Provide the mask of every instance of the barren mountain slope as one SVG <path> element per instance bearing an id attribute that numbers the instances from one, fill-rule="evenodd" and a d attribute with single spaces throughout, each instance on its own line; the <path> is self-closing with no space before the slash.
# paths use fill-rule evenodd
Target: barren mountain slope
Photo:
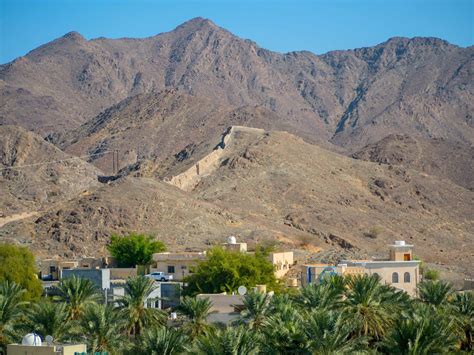
<path id="1" fill-rule="evenodd" d="M 98 169 L 80 159 L 75 158 L 63 152 L 53 145 L 45 141 L 39 136 L 22 128 L 14 126 L 0 126 L 0 211 L 3 217 L 22 212 L 32 212 L 56 202 L 70 198 L 90 187 L 98 185 L 97 177 L 100 173 Z"/>
<path id="2" fill-rule="evenodd" d="M 107 255 L 106 246 L 112 233 L 127 233 L 131 231 L 150 233 L 166 243 L 170 250 L 200 249 L 223 242 L 228 235 L 237 235 L 250 242 L 268 239 L 275 241 L 289 234 L 296 243 L 309 233 L 292 229 L 282 224 L 269 224 L 265 219 L 253 218 L 243 218 L 205 201 L 198 200 L 175 187 L 163 182 L 145 178 L 132 178 L 128 177 L 86 192 L 80 196 L 37 217 L 8 225 L 0 229 L 0 240 L 30 245 L 37 255 L 96 256 Z"/>
<path id="3" fill-rule="evenodd" d="M 355 158 L 390 165 L 397 165 L 413 169 L 443 178 L 449 179 L 457 184 L 474 192 L 474 145 L 468 145 L 457 142 L 452 142 L 442 139 L 431 139 L 415 138 L 405 135 L 389 135 L 378 142 L 368 145 L 352 155 Z"/>
<path id="4" fill-rule="evenodd" d="M 460 48 L 438 39 L 428 38 L 394 38 L 375 47 L 333 52 L 318 56 L 308 52 L 276 53 L 261 48 L 251 41 L 241 39 L 207 20 L 198 18 L 187 22 L 170 32 L 143 39 L 125 39 L 111 40 L 101 38 L 87 41 L 78 33 L 71 33 L 36 49 L 27 55 L 0 67 L 0 89 L 2 100 L 0 108 L 0 122 L 20 124 L 43 133 L 61 131 L 76 127 L 112 105 L 134 94 L 178 87 L 188 93 L 207 97 L 212 101 L 232 106 L 262 106 L 273 111 L 311 138 L 313 142 L 333 137 L 333 141 L 344 146 L 359 147 L 379 140 L 389 133 L 405 133 L 427 137 L 441 137 L 473 143 L 474 139 L 472 113 L 474 108 L 472 70 L 474 47 Z M 195 126 L 188 125 L 189 131 L 199 131 Z"/>
<path id="5" fill-rule="evenodd" d="M 474 255 L 469 247 L 473 243 L 474 223 L 472 212 L 474 193 L 446 180 L 398 166 L 386 166 L 347 158 L 309 144 L 294 136 L 281 132 L 268 134 L 236 132 L 234 140 L 227 144 L 217 164 L 209 171 L 201 171 L 202 178 L 193 191 L 193 195 L 246 217 L 264 218 L 278 225 L 282 223 L 313 234 L 315 241 L 323 240 L 332 235 L 371 254 L 384 252 L 387 244 L 394 240 L 404 239 L 415 244 L 419 255 L 429 262 L 441 262 L 453 267 L 461 257 L 464 262 L 459 271 L 466 272 L 474 267 Z"/>
<path id="6" fill-rule="evenodd" d="M 58 137 L 56 144 L 70 154 L 83 155 L 118 149 L 120 158 L 119 165 L 122 167 L 143 159 L 162 159 L 179 152 L 188 146 L 216 140 L 228 126 L 228 123 L 240 125 L 253 125 L 267 129 L 276 128 L 299 132 L 303 137 L 306 133 L 280 117 L 273 112 L 262 107 L 249 107 L 245 106 L 236 108 L 217 103 L 207 97 L 198 97 L 175 90 L 168 90 L 158 93 L 140 94 L 124 100 L 78 128 Z M 111 171 L 111 155 L 93 157 L 93 163 L 105 171 Z"/>

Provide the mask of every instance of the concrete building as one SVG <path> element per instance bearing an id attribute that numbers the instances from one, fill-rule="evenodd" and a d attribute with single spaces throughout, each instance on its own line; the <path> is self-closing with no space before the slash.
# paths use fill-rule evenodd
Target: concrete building
<path id="1" fill-rule="evenodd" d="M 224 249 L 229 251 L 244 252 L 244 253 L 247 252 L 247 243 L 243 243 L 237 242 L 236 237 L 232 236 L 230 236 L 227 238 L 227 242 L 222 244 Z"/>
<path id="2" fill-rule="evenodd" d="M 274 266 L 275 274 L 275 278 L 281 278 L 289 271 L 291 266 L 294 265 L 294 255 L 292 251 L 288 252 L 274 252 L 269 254 L 269 259 Z"/>
<path id="3" fill-rule="evenodd" d="M 336 265 L 322 264 L 302 265 L 302 285 L 306 285 L 310 283 L 318 283 L 321 279 L 327 275 L 360 275 L 365 274 L 370 275 L 377 274 L 383 283 L 392 285 L 394 287 L 407 292 L 410 296 L 416 296 L 417 287 L 421 279 L 419 268 L 420 261 L 413 260 L 413 245 L 408 245 L 403 241 L 396 241 L 395 244 L 389 246 L 389 253 L 388 258 L 384 259 L 362 260 L 343 260 Z"/>
<path id="4" fill-rule="evenodd" d="M 207 321 L 211 323 L 220 323 L 229 324 L 234 321 L 237 320 L 242 309 L 244 308 L 243 303 L 243 296 L 239 295 L 229 295 L 225 293 L 220 294 L 200 294 L 195 297 L 201 299 L 208 299 L 211 301 L 212 305 Z"/>
<path id="5" fill-rule="evenodd" d="M 7 344 L 7 354 L 10 355 L 68 355 L 87 354 L 87 346 L 84 344 L 55 344 L 52 340 L 44 344 L 39 335 L 31 333 L 24 336 L 21 344 Z"/>
<path id="6" fill-rule="evenodd" d="M 184 252 L 176 253 L 166 252 L 153 254 L 153 262 L 150 271 L 159 271 L 164 272 L 173 276 L 173 280 L 182 281 L 187 276 L 192 273 L 193 268 L 197 266 L 199 262 L 206 259 L 206 251 L 202 252 Z"/>
<path id="7" fill-rule="evenodd" d="M 59 280 L 62 270 L 67 270 L 79 268 L 92 269 L 103 268 L 108 267 L 114 263 L 113 259 L 108 257 L 98 258 L 88 257 L 84 257 L 79 259 L 64 260 L 57 258 L 46 259 L 42 259 L 38 261 L 38 268 L 40 272 L 41 278 L 46 278 L 50 280 Z"/>

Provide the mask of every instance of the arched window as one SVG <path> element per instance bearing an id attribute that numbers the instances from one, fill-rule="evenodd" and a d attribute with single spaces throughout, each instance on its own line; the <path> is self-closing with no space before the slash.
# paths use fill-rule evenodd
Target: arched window
<path id="1" fill-rule="evenodd" d="M 404 275 L 404 282 L 406 283 L 410 283 L 411 281 L 410 273 L 409 272 L 405 272 Z"/>
<path id="2" fill-rule="evenodd" d="M 399 281 L 399 277 L 398 273 L 394 272 L 393 274 L 392 272 L 392 283 L 398 283 Z"/>
<path id="3" fill-rule="evenodd" d="M 379 274 L 375 272 L 374 271 L 373 275 L 379 278 L 380 278 Z"/>

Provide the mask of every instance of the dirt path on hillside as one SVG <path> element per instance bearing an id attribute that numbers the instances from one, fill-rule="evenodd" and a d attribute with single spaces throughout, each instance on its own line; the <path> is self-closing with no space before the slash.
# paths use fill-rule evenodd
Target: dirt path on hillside
<path id="1" fill-rule="evenodd" d="M 30 217 L 38 215 L 38 212 L 23 212 L 25 213 L 21 213 L 8 216 L 4 217 L 0 217 L 0 228 L 9 223 L 12 222 L 24 219 Z"/>

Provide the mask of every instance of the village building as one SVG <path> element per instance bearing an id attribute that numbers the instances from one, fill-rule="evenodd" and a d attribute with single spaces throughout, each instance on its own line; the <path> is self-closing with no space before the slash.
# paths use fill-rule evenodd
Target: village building
<path id="1" fill-rule="evenodd" d="M 206 256 L 206 251 L 201 252 L 165 252 L 153 254 L 153 261 L 150 271 L 161 271 L 173 276 L 173 280 L 181 281 L 192 273 L 194 268 L 198 265 L 199 262 L 205 260 Z"/>
<path id="2" fill-rule="evenodd" d="M 10 355 L 66 355 L 87 354 L 87 346 L 84 344 L 66 344 L 62 343 L 60 344 L 53 341 L 52 337 L 46 335 L 46 339 L 42 339 L 38 334 L 30 333 L 24 336 L 21 344 L 7 344 L 7 354 Z"/>
<path id="3" fill-rule="evenodd" d="M 417 288 L 421 279 L 419 267 L 421 261 L 413 260 L 413 245 L 409 245 L 402 241 L 396 241 L 395 244 L 389 246 L 389 253 L 388 258 L 367 260 L 341 260 L 337 265 L 323 264 L 314 264 L 302 265 L 302 286 L 312 283 L 319 283 L 326 275 L 378 275 L 382 283 L 391 285 L 396 288 L 405 291 L 412 296 L 416 296 Z"/>

